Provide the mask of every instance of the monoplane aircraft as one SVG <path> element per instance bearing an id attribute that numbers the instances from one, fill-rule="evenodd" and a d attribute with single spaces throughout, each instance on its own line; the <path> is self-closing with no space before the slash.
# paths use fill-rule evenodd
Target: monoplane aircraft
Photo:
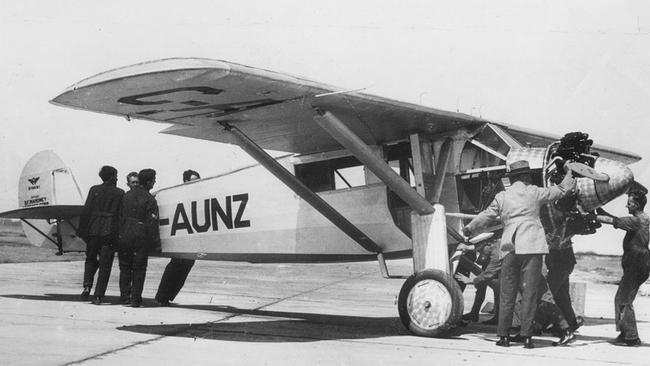
<path id="1" fill-rule="evenodd" d="M 387 258 L 413 257 L 413 274 L 405 282 L 399 294 L 398 311 L 405 326 L 416 335 L 443 336 L 459 321 L 463 308 L 462 293 L 450 273 L 449 248 L 466 239 L 459 233 L 464 219 L 486 207 L 497 192 L 507 185 L 507 165 L 524 158 L 535 171 L 539 185 L 555 184 L 564 175 L 564 163 L 570 163 L 578 177 L 578 193 L 560 205 L 569 214 L 575 233 L 584 234 L 596 231 L 592 211 L 626 192 L 635 182 L 628 164 L 640 160 L 639 155 L 593 144 L 584 133 L 570 133 L 563 138 L 467 115 L 340 89 L 298 77 L 222 61 L 191 58 L 175 58 L 137 64 L 96 75 L 73 85 L 50 102 L 57 105 L 168 124 L 162 133 L 238 145 L 259 163 L 233 172 L 159 190 L 156 195 L 160 210 L 161 256 L 211 260 L 262 262 L 312 262 L 377 260 L 382 274 L 388 277 Z M 75 217 L 81 213 L 80 205 L 61 205 L 53 195 L 56 173 L 70 170 L 60 166 L 41 167 L 26 169 L 21 180 L 20 209 L 0 214 L 4 217 L 43 220 L 61 223 L 45 232 L 61 251 L 80 242 L 74 235 Z M 291 154 L 274 159 L 264 149 L 283 151 Z M 29 190 L 30 185 L 45 184 L 49 191 Z"/>

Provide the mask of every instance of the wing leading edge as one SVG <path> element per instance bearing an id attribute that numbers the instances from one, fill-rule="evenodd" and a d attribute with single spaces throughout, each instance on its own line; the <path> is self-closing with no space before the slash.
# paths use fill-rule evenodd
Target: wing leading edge
<path id="1" fill-rule="evenodd" d="M 415 132 L 438 133 L 457 130 L 462 127 L 478 127 L 486 121 L 464 114 L 448 112 L 359 93 L 350 93 L 316 96 L 340 90 L 331 86 L 310 81 L 306 79 L 221 61 L 197 59 L 169 59 L 140 64 L 110 71 L 85 80 L 71 87 L 51 101 L 55 104 L 122 116 L 172 124 L 164 133 L 230 143 L 230 138 L 218 124 L 225 121 L 239 128 L 263 148 L 304 154 L 341 148 L 339 144 L 313 122 L 314 107 L 330 110 L 346 123 L 367 143 L 372 144 L 399 139 Z"/>
<path id="2" fill-rule="evenodd" d="M 414 133 L 439 134 L 464 129 L 470 130 L 494 122 L 460 113 L 455 113 L 356 92 L 318 96 L 340 90 L 336 87 L 293 76 L 222 61 L 192 58 L 174 58 L 143 63 L 112 70 L 84 80 L 72 86 L 51 101 L 55 104 L 98 112 L 171 124 L 163 133 L 227 143 L 232 143 L 229 134 L 223 131 L 219 123 L 226 122 L 237 127 L 263 148 L 305 154 L 342 148 L 339 144 L 313 122 L 316 107 L 333 113 L 369 145 L 403 139 Z M 552 135 L 531 131 L 495 122 L 521 142 L 529 142 L 536 146 L 545 146 L 559 138 Z M 640 160 L 639 156 L 628 152 L 600 146 L 593 148 L 605 156 L 628 163 Z"/>

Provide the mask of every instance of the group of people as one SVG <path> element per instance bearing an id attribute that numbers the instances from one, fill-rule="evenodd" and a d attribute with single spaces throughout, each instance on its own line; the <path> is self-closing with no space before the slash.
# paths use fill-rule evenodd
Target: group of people
<path id="1" fill-rule="evenodd" d="M 576 315 L 572 307 L 569 292 L 569 277 L 576 263 L 570 235 L 566 234 L 566 221 L 563 213 L 553 207 L 552 203 L 575 192 L 576 183 L 569 168 L 565 168 L 566 174 L 561 184 L 544 188 L 534 186 L 528 162 L 518 161 L 511 164 L 509 176 L 511 185 L 497 194 L 489 206 L 463 228 L 463 234 L 470 237 L 499 219 L 503 224 L 503 233 L 500 241 L 483 249 L 488 258 L 483 272 L 474 278 L 456 273 L 456 279 L 462 284 L 472 284 L 477 286 L 477 294 L 484 296 L 485 287 L 489 285 L 495 291 L 498 346 L 509 347 L 511 342 L 523 343 L 525 348 L 534 348 L 533 335 L 537 324 L 548 322 L 561 338 L 553 345 L 568 345 L 576 339 L 575 331 L 582 325 L 582 319 Z M 644 209 L 647 199 L 644 192 L 628 192 L 627 208 L 631 216 L 617 218 L 600 209 L 596 218 L 599 222 L 610 224 L 627 231 L 623 244 L 622 268 L 624 273 L 615 298 L 615 315 L 616 327 L 620 334 L 613 340 L 616 345 L 636 346 L 641 344 L 638 333 L 632 304 L 639 288 L 650 276 L 650 252 L 648 248 L 650 220 Z M 465 320 L 477 320 L 482 300 L 480 295 L 471 312 L 465 315 Z M 519 333 L 512 336 L 513 318 L 516 311 L 519 321 Z M 543 212 L 549 221 L 545 232 L 540 216 Z M 471 250 L 476 249 L 461 243 L 462 249 Z M 519 297 L 520 305 L 515 312 L 515 303 Z M 547 270 L 546 276 L 542 275 L 544 263 Z"/>
<path id="2" fill-rule="evenodd" d="M 560 184 L 544 188 L 534 185 L 528 162 L 518 161 L 511 164 L 509 175 L 511 185 L 497 194 L 489 206 L 463 228 L 463 234 L 470 237 L 499 219 L 503 224 L 503 232 L 500 241 L 484 247 L 485 265 L 479 275 L 473 278 L 457 273 L 456 278 L 462 285 L 471 284 L 477 287 L 478 300 L 464 319 L 476 321 L 487 285 L 495 292 L 495 317 L 487 323 L 497 323 L 498 346 L 509 347 L 511 342 L 520 342 L 527 348 L 534 348 L 532 336 L 535 332 L 535 325 L 548 321 L 561 337 L 554 345 L 567 345 L 576 339 L 575 332 L 583 323 L 573 310 L 569 293 L 569 277 L 576 263 L 570 235 L 566 235 L 566 221 L 563 213 L 555 209 L 551 203 L 575 192 L 576 182 L 570 169 L 566 168 L 566 175 Z M 99 271 L 92 303 L 103 304 L 115 254 L 118 254 L 120 274 L 119 278 L 120 302 L 140 308 L 149 252 L 161 252 L 157 201 L 150 192 L 156 182 L 156 172 L 151 168 L 127 174 L 128 193 L 117 187 L 117 170 L 110 166 L 103 166 L 98 174 L 104 183 L 90 188 L 79 228 L 79 235 L 87 244 L 82 300 L 89 300 L 95 274 Z M 596 220 L 625 230 L 622 261 L 623 273 L 615 299 L 615 318 L 618 335 L 614 340 L 615 344 L 631 346 L 641 345 L 636 325 L 633 303 L 640 286 L 648 279 L 650 272 L 650 217 L 643 211 L 647 201 L 645 192 L 628 192 L 627 206 L 630 216 L 616 217 L 599 208 Z M 164 271 L 155 299 L 160 306 L 168 306 L 181 289 L 195 261 L 190 259 L 172 258 Z M 518 308 L 519 334 L 511 335 L 516 300 L 520 298 Z M 200 179 L 200 175 L 191 169 L 183 172 L 183 182 Z M 546 232 L 539 216 L 546 210 L 547 228 Z M 546 277 L 542 273 L 544 263 L 547 271 Z M 476 249 L 465 245 L 466 250 Z"/>
<path id="3" fill-rule="evenodd" d="M 84 301 L 89 301 L 95 275 L 99 271 L 92 303 L 98 305 L 103 304 L 116 252 L 118 256 L 120 273 L 119 277 L 120 303 L 129 304 L 133 307 L 142 307 L 142 295 L 146 274 L 149 254 L 162 252 L 159 234 L 159 213 L 156 199 L 150 192 L 156 181 L 156 172 L 152 169 L 144 169 L 139 172 L 130 172 L 126 178 L 129 191 L 125 192 L 117 187 L 118 173 L 113 166 L 103 166 L 98 173 L 103 183 L 90 188 L 85 204 L 77 235 L 86 241 L 86 257 L 84 269 L 83 288 L 80 298 Z M 167 266 L 161 280 L 155 299 L 160 306 L 168 306 L 181 289 L 195 261 L 173 258 Z M 183 173 L 183 182 L 200 179 L 199 174 L 191 169 Z"/>

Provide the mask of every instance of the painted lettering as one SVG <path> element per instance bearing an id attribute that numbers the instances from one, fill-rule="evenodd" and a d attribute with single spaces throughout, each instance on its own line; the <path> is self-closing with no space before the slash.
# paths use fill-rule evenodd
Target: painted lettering
<path id="1" fill-rule="evenodd" d="M 117 102 L 132 105 L 158 105 L 170 103 L 172 101 L 166 99 L 152 100 L 147 101 L 141 99 L 180 92 L 195 91 L 205 95 L 217 95 L 223 92 L 223 90 L 202 86 L 196 87 L 188 87 L 171 89 L 124 97 L 120 98 Z M 183 103 L 187 105 L 202 105 L 207 103 L 199 101 L 190 100 Z"/>
<path id="2" fill-rule="evenodd" d="M 49 205 L 49 202 L 47 201 L 47 197 L 39 197 L 37 198 L 33 198 L 25 200 L 24 201 L 24 207 L 39 206 L 45 205 Z"/>
<path id="3" fill-rule="evenodd" d="M 192 228 L 193 227 L 195 231 L 200 233 L 205 232 L 209 229 L 210 225 L 210 203 L 207 198 L 204 202 L 204 223 L 200 225 L 198 223 L 197 201 L 192 201 L 191 204 Z"/>
<path id="4" fill-rule="evenodd" d="M 201 201 L 191 201 L 190 217 L 188 217 L 183 203 L 178 203 L 176 207 L 172 221 L 171 236 L 175 236 L 180 230 L 186 230 L 188 234 L 201 233 L 207 232 L 210 228 L 214 231 L 237 228 L 243 228 L 252 226 L 250 220 L 243 219 L 249 197 L 248 193 L 226 196 L 221 202 L 216 198 L 206 199 L 202 201 L 203 209 L 203 218 L 199 217 Z M 233 202 L 239 203 L 233 220 Z M 160 224 L 165 225 L 169 223 L 169 219 L 161 219 Z"/>
<path id="5" fill-rule="evenodd" d="M 217 214 L 228 229 L 232 229 L 233 225 L 232 220 L 232 205 L 230 196 L 226 196 L 226 210 L 224 211 L 221 206 L 218 202 L 216 198 L 211 199 L 212 226 L 214 231 L 218 231 L 218 225 Z"/>
<path id="6" fill-rule="evenodd" d="M 224 92 L 224 90 L 205 86 L 191 86 L 157 91 L 141 94 L 126 96 L 119 98 L 118 101 L 120 103 L 144 107 L 133 114 L 147 117 L 162 113 L 185 113 L 185 117 L 191 117 L 204 116 L 208 118 L 214 118 L 280 103 L 283 101 L 266 98 L 253 100 L 237 101 L 226 103 L 214 103 L 216 96 Z"/>
<path id="7" fill-rule="evenodd" d="M 177 206 L 175 211 L 171 229 L 171 236 L 176 235 L 176 231 L 181 230 L 187 230 L 188 234 L 192 234 L 193 232 L 192 228 L 188 219 L 186 212 L 182 203 L 179 203 Z M 180 218 L 183 221 L 179 221 Z"/>
<path id="8" fill-rule="evenodd" d="M 242 220 L 243 214 L 248 201 L 248 193 L 244 194 L 233 195 L 233 202 L 241 202 L 238 209 L 234 222 L 235 228 L 250 227 L 250 220 Z"/>

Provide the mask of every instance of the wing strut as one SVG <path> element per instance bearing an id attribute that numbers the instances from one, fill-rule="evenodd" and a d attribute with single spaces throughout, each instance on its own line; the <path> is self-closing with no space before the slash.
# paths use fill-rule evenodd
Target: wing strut
<path id="1" fill-rule="evenodd" d="M 338 118 L 330 112 L 318 110 L 319 113 L 314 117 L 315 122 L 356 157 L 360 161 L 366 166 L 415 211 L 420 215 L 428 215 L 434 213 L 434 206 L 422 196 L 407 183 L 384 161 L 376 156 L 366 144 Z M 447 230 L 448 234 L 457 241 L 463 242 L 464 238 L 455 230 L 448 227 Z"/>
<path id="2" fill-rule="evenodd" d="M 371 149 L 352 131 L 340 120 L 330 112 L 325 111 L 318 114 L 314 117 L 315 122 L 356 157 L 360 161 L 366 166 L 415 211 L 420 215 L 424 215 L 431 214 L 435 211 L 433 205 L 417 192 L 384 161 L 375 155 Z"/>
<path id="3" fill-rule="evenodd" d="M 232 126 L 225 122 L 220 122 L 225 129 L 235 138 L 237 144 L 246 152 L 297 194 L 306 201 L 335 225 L 368 251 L 379 254 L 379 260 L 383 261 L 382 250 L 376 243 L 350 222 L 319 196 L 306 186 L 240 130 L 236 127 Z"/>
<path id="4" fill-rule="evenodd" d="M 450 160 L 453 143 L 454 142 L 447 138 L 441 147 L 440 151 L 440 155 L 437 161 L 436 168 L 436 173 L 434 177 L 433 189 L 433 193 L 431 198 L 433 202 L 439 202 L 442 194 L 442 190 L 444 182 L 446 175 L 448 165 Z"/>
<path id="5" fill-rule="evenodd" d="M 44 237 L 56 245 L 58 249 L 56 255 L 59 256 L 63 254 L 63 245 L 62 238 L 60 234 L 59 224 L 57 219 L 57 241 L 55 241 L 49 236 L 32 224 L 27 220 L 23 218 L 19 219 L 28 225 L 33 229 L 39 233 Z"/>
<path id="6" fill-rule="evenodd" d="M 504 161 L 508 160 L 507 159 L 506 156 L 483 144 L 473 139 L 470 139 L 469 142 L 494 156 Z"/>
<path id="7" fill-rule="evenodd" d="M 415 190 L 382 159 L 376 156 L 368 146 L 342 121 L 330 112 L 317 109 L 317 113 L 314 117 L 315 122 L 331 136 L 348 150 L 360 161 L 378 177 L 394 192 L 409 205 L 413 212 L 411 216 L 413 249 L 414 261 L 414 271 L 420 270 L 415 262 L 420 263 L 422 268 L 433 268 L 441 270 L 449 274 L 450 270 L 447 243 L 447 234 L 459 242 L 466 241 L 457 231 L 446 225 L 443 205 L 437 205 L 437 209 L 424 197 Z"/>

